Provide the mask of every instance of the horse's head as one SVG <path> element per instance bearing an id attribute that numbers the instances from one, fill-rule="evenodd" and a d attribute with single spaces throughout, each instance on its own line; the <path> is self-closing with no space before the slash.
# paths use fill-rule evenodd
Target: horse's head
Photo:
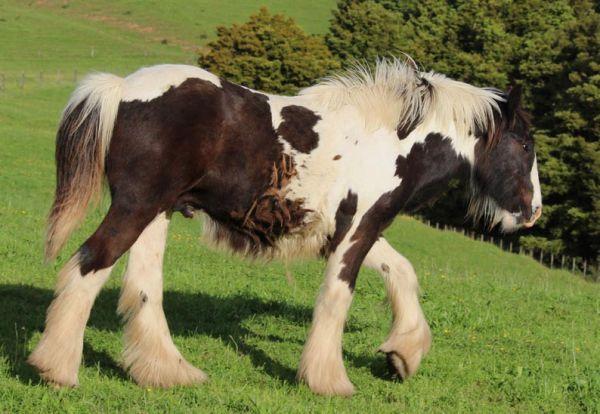
<path id="1" fill-rule="evenodd" d="M 472 175 L 474 195 L 471 207 L 473 215 L 487 218 L 492 226 L 500 222 L 503 231 L 510 232 L 522 227 L 531 227 L 540 216 L 542 209 L 542 201 L 534 143 L 529 133 L 529 115 L 521 108 L 521 91 L 519 87 L 514 87 L 507 93 L 505 102 L 499 102 L 501 111 L 492 129 L 483 133 L 483 139 L 479 139 L 475 151 L 475 161 Z"/>

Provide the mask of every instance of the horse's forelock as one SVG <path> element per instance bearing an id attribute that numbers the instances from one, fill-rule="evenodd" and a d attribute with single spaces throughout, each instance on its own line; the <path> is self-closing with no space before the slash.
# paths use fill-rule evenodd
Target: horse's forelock
<path id="1" fill-rule="evenodd" d="M 494 118 L 489 123 L 489 127 L 483 137 L 485 140 L 487 151 L 492 150 L 499 142 L 504 132 L 509 131 L 523 137 L 527 137 L 531 126 L 531 114 L 523 108 L 520 104 L 515 106 L 508 105 L 506 101 L 501 102 L 500 111 L 494 113 Z"/>

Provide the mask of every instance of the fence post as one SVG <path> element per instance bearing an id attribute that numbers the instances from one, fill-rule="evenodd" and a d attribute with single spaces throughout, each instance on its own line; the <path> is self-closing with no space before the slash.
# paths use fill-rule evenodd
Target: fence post
<path id="1" fill-rule="evenodd" d="M 576 260 L 574 256 L 572 259 L 572 272 L 575 272 L 575 264 Z"/>
<path id="2" fill-rule="evenodd" d="M 543 263 L 543 259 L 544 253 L 543 249 L 540 249 L 540 253 L 539 262 L 541 264 Z"/>
<path id="3" fill-rule="evenodd" d="M 484 242 L 482 241 L 484 241 L 484 236 L 482 233 L 480 236 L 480 241 Z"/>
<path id="4" fill-rule="evenodd" d="M 565 257 L 563 253 L 561 256 L 561 269 L 564 269 L 565 259 Z"/>
<path id="5" fill-rule="evenodd" d="M 435 227 L 437 229 L 439 229 L 439 223 L 436 222 Z"/>
<path id="6" fill-rule="evenodd" d="M 551 252 L 550 259 L 550 267 L 552 270 L 554 261 L 554 256 L 553 252 Z"/>
<path id="7" fill-rule="evenodd" d="M 512 254 L 513 250 L 513 244 L 512 240 L 509 244 L 509 250 Z"/>
<path id="8" fill-rule="evenodd" d="M 583 265 L 583 273 L 584 277 L 586 276 L 587 268 L 587 260 L 584 260 Z"/>
<path id="9" fill-rule="evenodd" d="M 500 238 L 500 242 L 499 246 L 502 251 L 503 249 L 503 240 L 504 239 Z"/>
<path id="10" fill-rule="evenodd" d="M 534 249 L 533 247 L 530 251 L 530 255 L 533 259 L 534 257 Z"/>
<path id="11" fill-rule="evenodd" d="M 24 72 L 21 72 L 21 78 L 20 76 L 19 86 L 22 91 L 24 89 L 25 81 L 25 76 Z"/>

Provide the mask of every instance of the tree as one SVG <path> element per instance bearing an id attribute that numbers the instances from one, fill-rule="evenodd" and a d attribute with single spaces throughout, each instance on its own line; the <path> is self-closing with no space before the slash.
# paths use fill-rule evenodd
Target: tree
<path id="1" fill-rule="evenodd" d="M 339 68 L 339 64 L 325 45 L 321 37 L 306 34 L 291 18 L 279 14 L 271 15 L 264 6 L 257 14 L 252 15 L 246 23 L 240 25 L 234 24 L 230 27 L 221 26 L 217 27 L 217 38 L 209 43 L 206 51 L 202 52 L 197 60 L 199 65 L 229 80 L 256 89 L 276 93 L 293 93 L 302 87 L 309 86 L 317 79 L 328 74 L 333 70 Z"/>
<path id="2" fill-rule="evenodd" d="M 400 18 L 397 13 L 388 10 L 378 3 L 372 2 L 351 2 L 347 1 L 339 3 L 338 9 L 333 12 L 334 17 L 331 23 L 330 30 L 325 39 L 328 47 L 338 58 L 342 62 L 347 65 L 363 59 L 372 63 L 377 57 L 393 55 L 400 52 L 399 46 L 401 37 L 400 24 Z"/>
<path id="3" fill-rule="evenodd" d="M 349 58 L 373 60 L 373 55 L 408 53 L 426 70 L 432 69 L 458 79 L 481 86 L 493 86 L 505 89 L 516 82 L 523 86 L 526 105 L 534 115 L 534 128 L 544 199 L 544 215 L 527 240 L 528 245 L 549 246 L 564 246 L 564 251 L 570 254 L 595 259 L 600 249 L 600 83 L 600 17 L 597 4 L 587 0 L 530 0 L 526 2 L 508 2 L 500 0 L 406 0 L 341 0 L 331 22 L 331 31 L 325 38 L 333 53 L 343 62 L 349 62 Z M 424 211 L 425 217 L 453 225 L 462 225 L 467 191 L 458 191 L 455 183 L 453 189 L 436 205 Z"/>
<path id="4" fill-rule="evenodd" d="M 540 171 L 543 179 L 545 198 L 549 208 L 542 226 L 536 233 L 550 239 L 564 240 L 567 253 L 595 259 L 600 251 L 600 36 L 600 15 L 595 11 L 592 3 L 586 0 L 573 2 L 572 17 L 564 26 L 564 34 L 555 38 L 548 46 L 556 53 L 554 69 L 531 93 L 539 102 L 536 106 L 536 113 L 539 125 L 536 135 L 541 160 Z"/>

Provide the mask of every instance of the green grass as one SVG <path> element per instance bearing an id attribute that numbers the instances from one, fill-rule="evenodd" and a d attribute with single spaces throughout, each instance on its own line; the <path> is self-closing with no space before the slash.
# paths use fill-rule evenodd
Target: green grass
<path id="1" fill-rule="evenodd" d="M 40 383 L 24 360 L 39 339 L 57 271 L 101 219 L 101 211 L 92 213 L 55 264 L 43 265 L 42 252 L 44 219 L 52 197 L 54 183 L 53 142 L 58 117 L 74 85 L 28 83 L 23 91 L 10 87 L 0 95 L 0 315 L 0 412 L 191 412 L 307 412 L 600 412 L 600 286 L 561 271 L 550 271 L 527 257 L 508 254 L 489 244 L 476 242 L 457 234 L 435 230 L 402 216 L 385 232 L 390 242 L 413 262 L 421 281 L 423 307 L 431 325 L 435 342 L 416 377 L 402 384 L 389 380 L 383 357 L 374 352 L 388 332 L 390 317 L 382 282 L 374 272 L 361 271 L 344 338 L 344 356 L 349 375 L 358 391 L 351 399 L 317 397 L 293 379 L 309 325 L 313 303 L 322 278 L 323 262 L 313 261 L 293 264 L 294 285 L 287 284 L 282 264 L 248 264 L 208 250 L 197 242 L 201 223 L 176 217 L 170 232 L 165 267 L 165 309 L 177 345 L 187 358 L 210 375 L 210 383 L 198 387 L 163 390 L 141 389 L 131 382 L 118 365 L 121 348 L 121 327 L 115 312 L 123 265 L 119 265 L 97 302 L 87 329 L 79 389 L 53 390 Z M 18 71 L 20 67 L 79 69 L 84 68 L 127 70 L 155 61 L 185 59 L 188 52 L 174 44 L 161 45 L 142 33 L 134 33 L 101 23 L 68 17 L 84 11 L 82 2 L 73 2 L 70 12 L 55 7 L 35 8 L 11 1 L 0 3 L 0 17 L 11 15 L 10 25 L 0 20 L 0 38 L 9 33 L 13 43 L 0 41 L 0 71 Z M 68 52 L 62 41 L 67 40 L 84 52 L 92 39 L 100 52 L 102 41 L 113 55 L 96 54 L 96 61 L 80 58 L 28 58 L 26 45 Z M 168 12 L 157 7 L 138 21 L 145 24 Z M 146 47 L 155 55 L 128 57 L 126 51 Z M 302 9 L 300 2 L 280 2 L 292 11 Z M 165 16 L 165 28 L 178 18 Z M 14 26 L 18 20 L 25 30 L 22 35 Z M 40 28 L 47 29 L 48 37 L 37 34 Z M 114 14 L 122 10 L 115 3 Z"/>
<path id="2" fill-rule="evenodd" d="M 295 18 L 306 31 L 317 33 L 326 31 L 331 10 L 335 5 L 335 0 L 304 0 L 300 2 L 281 0 L 222 1 L 218 0 L 128 0 L 124 1 L 106 0 L 89 1 L 79 0 L 67 2 L 54 0 L 38 2 L 25 2 L 21 0 L 5 0 L 0 3 L 0 73 L 9 77 L 12 87 L 22 72 L 33 80 L 38 80 L 39 72 L 43 71 L 47 83 L 56 76 L 56 71 L 62 71 L 62 77 L 73 77 L 73 70 L 79 70 L 79 75 L 90 70 L 109 70 L 124 74 L 140 66 L 163 62 L 178 63 L 195 63 L 197 49 L 214 36 L 217 25 L 244 21 L 262 5 L 267 5 L 272 12 L 283 12 Z"/>

